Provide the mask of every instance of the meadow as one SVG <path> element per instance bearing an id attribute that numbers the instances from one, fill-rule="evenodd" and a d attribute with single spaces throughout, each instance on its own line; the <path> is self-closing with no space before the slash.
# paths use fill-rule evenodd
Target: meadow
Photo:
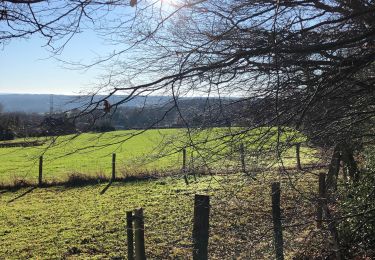
<path id="1" fill-rule="evenodd" d="M 38 157 L 43 154 L 43 181 L 48 182 L 60 182 L 66 180 L 71 174 L 81 174 L 95 176 L 110 177 L 112 164 L 112 153 L 116 153 L 116 169 L 118 177 L 132 176 L 145 173 L 149 175 L 156 173 L 161 174 L 167 172 L 179 172 L 182 166 L 182 156 L 181 149 L 186 146 L 194 147 L 188 150 L 188 161 L 196 167 L 203 165 L 223 170 L 236 166 L 240 163 L 238 147 L 240 140 L 245 140 L 245 146 L 248 150 L 254 147 L 254 143 L 259 142 L 257 138 L 268 134 L 266 145 L 273 154 L 275 148 L 267 144 L 275 141 L 275 134 L 260 130 L 242 133 L 239 129 L 217 129 L 187 132 L 181 129 L 154 129 L 146 131 L 134 130 L 115 131 L 101 134 L 95 133 L 88 133 L 50 138 L 37 138 L 45 145 L 30 147 L 20 147 L 0 148 L 0 183 L 9 184 L 25 181 L 31 183 L 37 183 L 38 173 Z M 303 163 L 308 163 L 314 160 L 314 149 L 302 147 Z M 271 158 L 262 159 L 248 156 L 247 164 L 271 164 Z M 284 155 L 286 165 L 294 165 L 294 151 L 290 148 Z M 291 130 L 289 134 L 284 134 L 283 140 L 293 137 Z M 30 141 L 36 139 L 20 139 L 14 141 Z"/>
<path id="2" fill-rule="evenodd" d="M 179 159 L 177 154 L 162 158 L 150 158 L 155 155 L 155 150 L 165 137 L 175 135 L 178 130 L 172 129 L 166 129 L 164 130 L 150 130 L 139 135 L 140 131 L 118 131 L 101 134 L 95 133 L 86 133 L 77 136 L 73 135 L 54 138 L 38 138 L 45 143 L 41 146 L 26 147 L 0 148 L 0 158 L 1 162 L 0 171 L 0 176 L 3 183 L 12 182 L 20 179 L 32 182 L 36 181 L 38 174 L 38 166 L 39 156 L 43 155 L 43 176 L 46 181 L 60 181 L 66 179 L 69 174 L 78 173 L 97 175 L 110 176 L 111 172 L 111 167 L 112 153 L 116 153 L 117 159 L 118 170 L 121 174 L 125 174 L 125 168 L 128 172 L 141 171 L 149 171 L 157 169 L 161 171 L 167 168 L 172 168 Z"/>
<path id="3" fill-rule="evenodd" d="M 192 226 L 194 194 L 206 194 L 211 196 L 209 259 L 226 259 L 239 258 L 248 259 L 273 258 L 273 252 L 270 185 L 274 181 L 282 182 L 282 200 L 286 226 L 291 226 L 285 230 L 285 254 L 288 259 L 303 250 L 308 234 L 315 232 L 314 211 L 314 199 L 317 188 L 317 171 L 296 172 L 292 170 L 291 174 L 284 175 L 276 170 L 281 164 L 274 164 L 275 133 L 271 132 L 265 140 L 257 138 L 268 134 L 261 130 L 236 134 L 225 129 L 216 129 L 186 133 L 186 131 L 175 129 L 154 130 L 145 131 L 118 131 L 101 134 L 88 133 L 75 136 L 66 136 L 55 139 L 37 139 L 46 143 L 42 146 L 16 148 L 0 148 L 1 161 L 0 174 L 3 183 L 15 181 L 18 177 L 33 182 L 38 174 L 38 157 L 43 153 L 45 180 L 63 180 L 73 173 L 111 176 L 111 153 L 117 153 L 117 171 L 120 176 L 132 176 L 145 173 L 159 178 L 126 182 L 84 184 L 77 186 L 60 185 L 42 188 L 32 187 L 0 190 L 0 259 L 126 259 L 125 212 L 143 206 L 145 214 L 146 253 L 149 259 L 190 259 L 192 252 Z M 202 155 L 216 172 L 197 172 L 196 176 L 188 175 L 188 184 L 181 175 L 182 148 L 193 143 L 195 150 L 188 148 L 188 154 L 197 158 Z M 241 164 L 238 149 L 240 142 L 246 147 L 246 161 L 249 173 L 242 173 L 234 167 Z M 304 165 L 317 161 L 315 149 L 302 147 L 302 161 Z M 295 167 L 295 149 L 284 150 L 283 157 L 284 166 Z M 263 149 L 273 152 L 268 157 L 258 158 L 256 152 L 263 141 Z M 288 133 L 281 138 L 285 143 L 295 137 Z M 253 166 L 262 167 L 262 171 L 252 172 Z M 313 238 L 312 243 L 323 234 L 319 231 Z M 173 172 L 163 177 L 162 172 Z M 196 158 L 195 167 L 200 164 Z M 305 196 L 300 196 L 301 190 Z"/>

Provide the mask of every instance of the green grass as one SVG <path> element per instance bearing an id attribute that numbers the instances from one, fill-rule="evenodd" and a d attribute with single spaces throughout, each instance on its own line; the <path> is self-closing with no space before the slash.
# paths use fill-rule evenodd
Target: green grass
<path id="1" fill-rule="evenodd" d="M 53 139 L 45 138 L 39 138 L 45 141 L 44 146 L 17 148 L 0 148 L 0 183 L 9 184 L 22 180 L 35 183 L 38 175 L 38 158 L 42 153 L 44 158 L 43 169 L 43 179 L 47 182 L 67 180 L 69 174 L 78 173 L 89 175 L 99 175 L 109 177 L 111 173 L 111 154 L 115 152 L 117 157 L 116 161 L 117 177 L 123 177 L 148 172 L 161 172 L 171 171 L 178 172 L 182 165 L 182 157 L 181 148 L 185 146 L 192 146 L 188 151 L 188 162 L 190 166 L 198 167 L 204 165 L 221 170 L 237 168 L 240 164 L 238 147 L 241 142 L 245 144 L 247 157 L 246 161 L 250 169 L 259 165 L 268 166 L 274 163 L 276 134 L 275 129 L 271 128 L 261 128 L 249 131 L 239 128 L 216 128 L 200 131 L 192 130 L 188 136 L 187 131 L 179 129 L 168 129 L 141 131 L 132 130 L 111 132 L 102 134 L 92 133 L 87 133 L 76 136 L 64 136 Z M 282 142 L 293 140 L 304 140 L 299 134 L 292 130 L 286 128 L 280 137 Z M 314 161 L 314 149 L 302 147 L 303 163 L 309 163 Z M 285 151 L 285 165 L 294 165 L 293 150 Z M 253 155 L 258 153 L 259 147 L 269 151 L 267 156 Z"/>
<path id="2" fill-rule="evenodd" d="M 0 259 L 126 259 L 125 212 L 143 206 L 145 215 L 146 253 L 149 259 L 190 259 L 192 254 L 192 223 L 194 194 L 210 194 L 210 239 L 209 249 L 210 259 L 274 259 L 273 250 L 270 185 L 272 181 L 279 180 L 282 186 L 282 201 L 285 230 L 284 234 L 286 259 L 290 259 L 299 252 L 307 250 L 305 244 L 314 228 L 314 206 L 310 199 L 315 194 L 317 179 L 314 171 L 294 173 L 290 175 L 281 175 L 273 170 L 258 172 L 256 181 L 245 174 L 225 174 L 209 176 L 198 176 L 197 182 L 191 177 L 187 186 L 183 178 L 166 177 L 155 180 L 132 182 L 114 182 L 102 195 L 107 183 L 78 187 L 57 186 L 46 188 L 24 188 L 17 190 L 0 190 Z M 187 145 L 193 145 L 195 150 L 188 149 L 188 155 L 193 154 L 195 168 L 205 162 L 223 173 L 225 169 L 233 169 L 240 164 L 238 147 L 241 142 L 245 144 L 247 168 L 253 176 L 256 167 L 281 166 L 275 163 L 275 131 L 261 129 L 245 132 L 240 129 L 214 129 L 201 131 L 192 130 L 189 139 L 185 131 L 174 129 L 152 130 L 136 135 L 137 131 L 119 131 L 102 134 L 83 134 L 76 137 L 68 136 L 57 138 L 54 144 L 47 148 L 51 140 L 46 140 L 45 146 L 22 148 L 0 148 L 0 175 L 4 183 L 16 179 L 36 180 L 38 172 L 38 156 L 44 152 L 44 178 L 48 180 L 65 180 L 69 173 L 100 174 L 109 176 L 111 171 L 111 153 L 117 152 L 117 171 L 120 176 L 132 175 L 147 171 L 179 170 L 181 166 L 181 148 Z M 302 164 L 316 162 L 316 150 L 306 147 L 302 147 Z M 285 166 L 295 166 L 294 149 L 285 149 L 282 158 Z M 283 143 L 304 139 L 289 130 L 279 137 Z M 257 154 L 259 147 L 268 152 L 264 155 Z M 319 234 L 312 238 L 319 240 Z"/>
<path id="3" fill-rule="evenodd" d="M 111 170 L 111 155 L 114 151 L 117 156 L 117 166 L 119 173 L 125 175 L 135 171 L 142 171 L 161 170 L 171 168 L 176 165 L 179 159 L 178 154 L 163 158 L 156 158 L 155 151 L 166 136 L 173 136 L 178 130 L 172 129 L 164 130 L 150 130 L 138 135 L 139 131 L 119 131 L 102 134 L 90 133 L 79 135 L 78 137 L 70 136 L 65 136 L 57 138 L 51 145 L 51 139 L 46 139 L 46 145 L 36 147 L 14 148 L 0 148 L 0 158 L 2 163 L 0 167 L 0 175 L 3 182 L 10 182 L 15 179 L 36 180 L 38 173 L 38 157 L 43 153 L 44 161 L 43 174 L 45 179 L 50 180 L 61 180 L 66 178 L 67 174 L 77 172 L 89 174 L 96 174 L 110 176 Z"/>
<path id="4" fill-rule="evenodd" d="M 140 207 L 144 207 L 145 219 L 146 253 L 149 259 L 190 259 L 192 253 L 191 238 L 194 194 L 211 194 L 209 255 L 211 259 L 269 259 L 273 258 L 270 183 L 276 179 L 281 181 L 282 190 L 283 224 L 292 228 L 285 228 L 284 234 L 286 259 L 290 259 L 298 251 L 305 251 L 305 238 L 314 228 L 314 206 L 298 194 L 301 189 L 307 198 L 316 191 L 316 176 L 312 174 L 284 177 L 273 174 L 259 174 L 256 182 L 245 175 L 237 174 L 225 176 L 199 177 L 197 182 L 192 181 L 187 187 L 182 179 L 168 177 L 154 181 L 146 181 L 131 183 L 115 183 L 101 196 L 100 192 L 104 189 L 105 184 L 75 188 L 55 187 L 30 190 L 22 189 L 15 192 L 2 191 L 0 198 L 0 259 L 126 259 L 125 212 Z"/>

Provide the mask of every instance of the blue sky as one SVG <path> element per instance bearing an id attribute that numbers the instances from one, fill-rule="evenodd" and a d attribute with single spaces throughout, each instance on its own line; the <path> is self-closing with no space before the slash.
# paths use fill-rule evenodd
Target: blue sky
<path id="1" fill-rule="evenodd" d="M 103 54 L 108 52 L 111 48 L 103 44 L 102 40 L 93 33 L 89 31 L 75 36 L 68 44 L 61 55 L 55 57 L 51 57 L 51 53 L 43 46 L 44 41 L 36 36 L 26 40 L 15 39 L 0 50 L 0 67 L 1 71 L 0 82 L 0 93 L 32 93 L 73 94 L 77 94 L 84 89 L 90 88 L 99 74 L 98 67 L 87 71 L 67 69 L 62 62 L 59 62 L 56 58 L 65 60 L 80 61 L 88 62 L 96 57 L 98 53 Z"/>
<path id="2" fill-rule="evenodd" d="M 64 67 L 64 63 L 58 61 L 57 59 L 68 61 L 79 61 L 87 64 L 96 60 L 100 56 L 105 56 L 114 51 L 113 45 L 106 44 L 91 28 L 101 28 L 101 19 L 97 21 L 88 20 L 87 24 L 83 23 L 81 29 L 86 30 L 84 33 L 76 34 L 64 49 L 61 55 L 53 58 L 47 48 L 42 46 L 46 43 L 46 39 L 42 39 L 37 34 L 27 39 L 13 39 L 2 48 L 0 47 L 0 93 L 24 93 L 47 94 L 77 94 L 85 89 L 93 89 L 101 73 L 99 65 L 87 71 L 79 70 L 74 70 Z M 109 27 L 124 23 L 135 15 L 137 9 L 124 5 L 112 9 L 108 11 L 105 5 L 102 10 L 96 10 L 92 13 L 100 17 L 102 14 Z M 148 6 L 150 14 L 154 15 L 154 11 L 160 11 L 159 8 L 166 12 L 163 16 L 165 17 L 176 8 L 171 5 L 177 6 L 178 0 L 162 0 L 158 2 L 152 1 L 154 7 L 149 7 L 149 2 L 145 0 L 144 5 Z M 118 48 L 126 48 L 121 44 L 123 46 L 117 45 Z M 124 54 L 122 58 L 127 57 Z"/>
<path id="3" fill-rule="evenodd" d="M 107 44 L 92 30 L 87 28 L 100 27 L 100 20 L 95 24 L 89 23 L 81 29 L 86 30 L 84 33 L 76 34 L 64 49 L 61 55 L 55 57 L 51 57 L 52 54 L 43 46 L 46 42 L 46 39 L 42 39 L 37 34 L 27 39 L 14 39 L 0 50 L 0 93 L 24 93 L 47 94 L 78 94 L 86 89 L 93 89 L 103 71 L 101 67 L 96 66 L 87 71 L 68 69 L 64 63 L 58 61 L 58 59 L 66 61 L 79 61 L 88 64 L 96 60 L 100 56 L 104 57 L 115 50 L 115 46 Z M 108 26 L 115 25 L 120 22 L 126 21 L 133 16 L 136 9 L 123 6 L 108 12 Z M 167 14 L 174 10 L 171 6 L 170 0 L 164 0 L 155 5 L 155 10 L 159 10 L 158 4 L 163 4 L 163 10 L 167 10 Z M 116 48 L 125 48 L 124 45 L 120 44 Z M 124 19 L 117 20 L 112 18 L 119 18 L 120 15 Z M 153 13 L 153 8 L 150 9 L 151 13 Z M 103 9 L 103 14 L 107 12 Z M 122 55 L 123 59 L 127 55 Z"/>

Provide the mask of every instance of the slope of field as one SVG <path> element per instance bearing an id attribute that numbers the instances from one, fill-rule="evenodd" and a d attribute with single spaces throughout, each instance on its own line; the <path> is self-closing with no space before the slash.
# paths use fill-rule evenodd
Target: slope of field
<path id="1" fill-rule="evenodd" d="M 187 187 L 182 179 L 174 178 L 165 178 L 154 181 L 145 181 L 133 183 L 114 183 L 103 195 L 99 194 L 105 188 L 104 184 L 74 188 L 59 187 L 22 189 L 15 192 L 2 191 L 0 197 L 0 259 L 126 259 L 125 212 L 140 207 L 144 207 L 145 219 L 146 253 L 149 259 L 191 259 L 192 243 L 191 239 L 194 193 L 211 195 L 209 255 L 211 259 L 274 259 L 273 250 L 270 185 L 273 180 L 281 180 L 284 233 L 285 256 L 287 260 L 299 252 L 309 252 L 305 245 L 311 237 L 319 238 L 319 232 L 314 229 L 314 205 L 309 199 L 315 193 L 317 180 L 316 174 L 306 173 L 296 176 L 283 176 L 269 173 L 258 175 L 256 181 L 244 175 L 238 174 L 223 176 L 199 177 L 197 182 L 192 180 Z M 300 195 L 301 190 L 305 196 Z"/>

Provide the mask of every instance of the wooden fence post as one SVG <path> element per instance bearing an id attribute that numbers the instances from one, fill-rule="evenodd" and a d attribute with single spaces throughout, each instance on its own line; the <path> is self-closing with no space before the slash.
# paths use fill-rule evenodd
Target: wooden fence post
<path id="1" fill-rule="evenodd" d="M 182 151 L 183 159 L 182 166 L 182 170 L 185 174 L 186 170 L 186 148 L 183 148 Z"/>
<path id="2" fill-rule="evenodd" d="M 43 156 L 40 156 L 39 159 L 39 172 L 38 181 L 38 185 L 40 188 L 43 184 L 42 176 L 43 174 Z"/>
<path id="3" fill-rule="evenodd" d="M 209 196 L 203 195 L 195 195 L 194 210 L 194 215 L 193 238 L 193 260 L 203 260 L 208 259 L 208 249 L 209 227 Z"/>
<path id="4" fill-rule="evenodd" d="M 302 168 L 300 156 L 300 151 L 301 143 L 297 143 L 296 146 L 296 162 L 297 166 L 296 164 L 298 170 L 302 170 Z"/>
<path id="5" fill-rule="evenodd" d="M 134 219 L 135 239 L 135 259 L 138 260 L 145 260 L 146 258 L 145 252 L 144 229 L 144 225 L 143 210 L 144 209 L 140 208 L 135 210 L 134 215 Z"/>
<path id="6" fill-rule="evenodd" d="M 194 181 L 197 181 L 195 168 L 194 163 L 194 158 L 193 151 L 191 151 L 190 160 L 190 167 L 192 174 L 193 172 Z"/>
<path id="7" fill-rule="evenodd" d="M 112 174 L 111 181 L 115 181 L 116 175 L 116 153 L 113 153 L 112 156 Z"/>
<path id="8" fill-rule="evenodd" d="M 184 175 L 184 178 L 186 185 L 189 185 L 189 183 L 187 175 L 186 158 L 187 160 L 186 148 L 183 148 L 182 151 L 183 160 L 182 163 L 182 171 Z"/>
<path id="9" fill-rule="evenodd" d="M 133 224 L 132 226 L 133 220 L 133 216 L 132 211 L 128 211 L 127 213 L 126 211 L 126 217 L 127 224 L 126 226 L 127 230 L 127 234 L 128 258 L 126 259 L 130 260 L 134 260 L 134 255 L 133 236 Z"/>
<path id="10" fill-rule="evenodd" d="M 340 167 L 341 155 L 341 150 L 339 145 L 337 144 L 334 148 L 334 149 L 329 167 L 328 172 L 326 179 L 326 187 L 327 191 L 331 193 L 337 189 L 337 180 Z"/>
<path id="11" fill-rule="evenodd" d="M 276 183 L 272 183 L 272 214 L 274 229 L 274 237 L 275 247 L 276 259 L 278 260 L 282 260 L 284 259 L 283 250 L 283 246 L 282 225 L 281 220 L 280 199 L 280 183 L 278 182 L 274 182 Z"/>
<path id="12" fill-rule="evenodd" d="M 243 173 L 246 173 L 245 155 L 245 150 L 244 145 L 242 142 L 240 145 L 240 155 L 242 170 Z"/>
<path id="13" fill-rule="evenodd" d="M 318 189 L 319 195 L 318 199 L 317 212 L 317 228 L 322 228 L 323 213 L 323 209 L 325 201 L 326 189 L 325 177 L 326 177 L 325 173 L 321 172 L 319 175 L 319 191 Z"/>

